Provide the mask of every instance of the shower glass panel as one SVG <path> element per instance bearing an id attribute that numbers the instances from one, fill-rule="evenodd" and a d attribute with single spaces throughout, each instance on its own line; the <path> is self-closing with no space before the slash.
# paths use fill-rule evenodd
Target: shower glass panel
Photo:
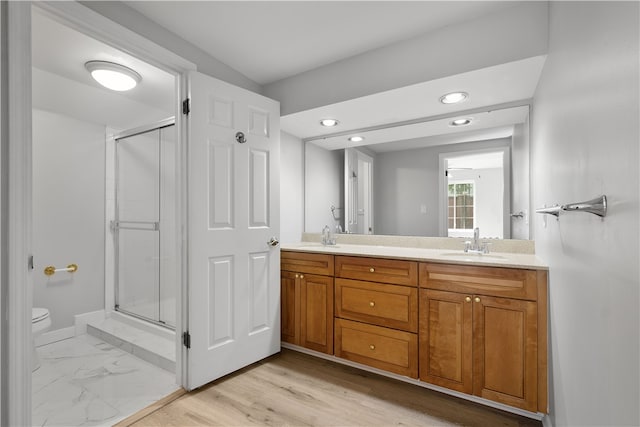
<path id="1" fill-rule="evenodd" d="M 154 129 L 116 140 L 116 210 L 114 223 L 116 252 L 116 310 L 166 327 L 175 327 L 176 258 L 175 164 L 175 151 L 174 125 Z"/>

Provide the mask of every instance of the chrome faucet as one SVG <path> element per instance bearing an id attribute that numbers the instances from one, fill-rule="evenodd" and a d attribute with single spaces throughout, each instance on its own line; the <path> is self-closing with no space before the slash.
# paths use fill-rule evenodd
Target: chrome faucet
<path id="1" fill-rule="evenodd" d="M 489 244 L 486 242 L 480 242 L 480 232 L 478 227 L 475 227 L 473 235 L 473 241 L 465 241 L 465 245 L 464 252 L 466 253 L 489 254 Z"/>

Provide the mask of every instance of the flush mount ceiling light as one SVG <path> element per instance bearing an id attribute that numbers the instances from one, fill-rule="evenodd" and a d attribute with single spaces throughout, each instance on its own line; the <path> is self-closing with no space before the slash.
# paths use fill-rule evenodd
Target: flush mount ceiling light
<path id="1" fill-rule="evenodd" d="M 353 142 L 360 142 L 364 140 L 365 138 L 361 136 L 353 136 L 347 139 L 350 141 Z"/>
<path id="2" fill-rule="evenodd" d="M 103 86 L 114 91 L 126 91 L 134 88 L 142 79 L 141 75 L 129 68 L 115 63 L 104 61 L 90 61 L 85 63 L 85 67 L 91 74 L 94 79 Z"/>
<path id="3" fill-rule="evenodd" d="M 449 125 L 452 126 L 465 126 L 471 124 L 472 120 L 471 118 L 460 118 L 462 119 L 457 119 L 450 122 Z"/>
<path id="4" fill-rule="evenodd" d="M 440 102 L 444 104 L 452 104 L 459 103 L 465 101 L 468 97 L 468 93 L 464 92 L 454 92 L 443 95 L 440 99 Z"/>
<path id="5" fill-rule="evenodd" d="M 327 127 L 333 127 L 338 125 L 339 123 L 340 122 L 336 119 L 328 118 L 324 119 L 323 118 L 320 122 L 321 125 Z"/>

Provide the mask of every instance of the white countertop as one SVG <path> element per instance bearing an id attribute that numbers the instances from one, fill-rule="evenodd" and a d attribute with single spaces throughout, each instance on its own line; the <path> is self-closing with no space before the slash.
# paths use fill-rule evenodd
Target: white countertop
<path id="1" fill-rule="evenodd" d="M 548 266 L 533 254 L 507 253 L 470 254 L 460 250 L 385 246 L 342 244 L 325 246 L 317 242 L 302 242 L 296 243 L 282 244 L 281 249 L 289 251 L 309 252 L 382 258 L 391 258 L 452 264 L 489 266 L 519 268 L 541 270 L 548 270 Z"/>

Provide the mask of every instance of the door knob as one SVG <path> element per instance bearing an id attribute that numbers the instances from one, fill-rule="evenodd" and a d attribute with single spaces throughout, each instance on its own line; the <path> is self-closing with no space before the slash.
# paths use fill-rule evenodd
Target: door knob
<path id="1" fill-rule="evenodd" d="M 279 244 L 279 240 L 275 237 L 271 237 L 269 241 L 267 243 L 269 246 L 274 247 L 278 245 Z"/>
<path id="2" fill-rule="evenodd" d="M 235 134 L 235 138 L 238 143 L 242 144 L 247 142 L 246 138 L 243 132 L 238 132 Z"/>

